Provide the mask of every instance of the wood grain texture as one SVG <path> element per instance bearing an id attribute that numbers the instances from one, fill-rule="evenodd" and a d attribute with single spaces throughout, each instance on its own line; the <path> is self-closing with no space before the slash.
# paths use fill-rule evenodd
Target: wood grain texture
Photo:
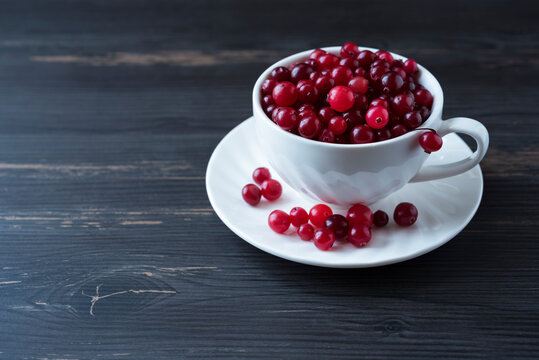
<path id="1" fill-rule="evenodd" d="M 539 8 L 536 2 L 519 1 L 385 2 L 345 1 L 104 1 L 30 1 L 0 1 L 0 359 L 433 359 L 537 359 L 539 355 L 538 227 L 539 221 L 539 89 Z M 321 269 L 288 262 L 263 253 L 240 240 L 219 221 L 206 198 L 204 182 L 205 167 L 215 145 L 230 129 L 251 115 L 250 93 L 257 75 L 276 59 L 309 48 L 338 44 L 350 40 L 368 46 L 387 48 L 416 58 L 438 77 L 445 91 L 445 117 L 470 116 L 482 121 L 490 131 L 491 146 L 482 166 L 486 186 L 481 207 L 467 228 L 446 246 L 419 258 L 387 267 L 358 270 Z"/>

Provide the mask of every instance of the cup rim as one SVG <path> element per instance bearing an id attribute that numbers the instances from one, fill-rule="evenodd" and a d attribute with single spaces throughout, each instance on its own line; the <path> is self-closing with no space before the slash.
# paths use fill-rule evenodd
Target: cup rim
<path id="1" fill-rule="evenodd" d="M 272 70 L 276 67 L 281 66 L 287 67 L 293 63 L 308 57 L 311 52 L 316 49 L 311 49 L 294 54 L 284 58 L 276 62 L 263 71 L 255 83 L 252 95 L 253 106 L 255 118 L 262 115 L 268 123 L 278 129 L 283 134 L 294 138 L 298 141 L 307 142 L 311 145 L 323 146 L 337 148 L 346 148 L 350 149 L 357 148 L 362 148 L 379 147 L 400 141 L 404 141 L 414 135 L 415 131 L 410 131 L 403 135 L 390 139 L 377 142 L 358 144 L 342 144 L 322 142 L 302 137 L 283 130 L 268 117 L 262 109 L 261 102 L 261 86 L 263 81 L 267 79 Z M 421 73 L 420 78 L 424 78 L 428 79 L 429 84 L 425 85 L 422 81 L 422 85 L 432 93 L 434 99 L 431 113 L 427 120 L 422 124 L 420 128 L 429 128 L 434 123 L 437 118 L 441 118 L 441 114 L 444 100 L 441 86 L 435 76 L 423 66 L 418 63 L 418 67 Z M 341 48 L 340 46 L 322 47 L 322 50 L 338 55 Z M 407 60 L 408 58 L 396 53 L 390 52 L 395 59 Z M 375 48 L 358 46 L 359 50 L 368 50 L 375 52 L 379 50 Z"/>

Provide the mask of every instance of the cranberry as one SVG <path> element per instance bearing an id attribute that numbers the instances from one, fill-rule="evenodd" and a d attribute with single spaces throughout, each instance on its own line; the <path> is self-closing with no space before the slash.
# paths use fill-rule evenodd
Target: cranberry
<path id="1" fill-rule="evenodd" d="M 395 124 L 391 129 L 391 137 L 394 138 L 405 134 L 406 132 L 407 134 L 407 130 L 405 126 L 401 124 Z"/>
<path id="2" fill-rule="evenodd" d="M 396 59 L 394 60 L 392 65 L 396 67 L 402 68 L 403 65 L 403 61 L 399 59 Z"/>
<path id="3" fill-rule="evenodd" d="M 362 204 L 355 204 L 348 210 L 346 218 L 350 224 L 362 224 L 366 226 L 371 226 L 373 222 L 373 214 L 371 210 L 366 206 Z"/>
<path id="4" fill-rule="evenodd" d="M 318 58 L 319 68 L 319 69 L 323 70 L 326 69 L 330 69 L 334 67 L 339 63 L 339 57 L 335 56 L 337 55 L 327 53 L 323 55 Z"/>
<path id="5" fill-rule="evenodd" d="M 322 126 L 320 120 L 315 116 L 307 116 L 301 120 L 298 127 L 298 131 L 301 136 L 307 138 L 311 139 L 317 136 L 320 131 Z"/>
<path id="6" fill-rule="evenodd" d="M 342 112 L 347 110 L 353 106 L 355 100 L 353 91 L 349 88 L 345 86 L 334 86 L 329 92 L 328 97 L 328 101 L 331 106 L 334 110 Z"/>
<path id="7" fill-rule="evenodd" d="M 321 75 L 318 71 L 314 71 L 309 74 L 309 79 L 314 81 Z"/>
<path id="8" fill-rule="evenodd" d="M 271 71 L 270 76 L 270 78 L 275 80 L 278 82 L 285 81 L 289 81 L 290 79 L 290 71 L 288 68 L 280 66 L 281 67 L 277 67 Z"/>
<path id="9" fill-rule="evenodd" d="M 368 77 L 368 73 L 364 68 L 360 67 L 359 67 L 354 70 L 354 76 L 360 76 L 366 78 Z"/>
<path id="10" fill-rule="evenodd" d="M 403 86 L 403 89 L 408 90 L 412 92 L 414 92 L 416 89 L 416 85 L 413 79 L 412 78 L 409 78 L 405 79 L 405 82 Z"/>
<path id="11" fill-rule="evenodd" d="M 419 138 L 419 142 L 420 144 L 423 148 L 426 153 L 429 153 L 437 151 L 441 149 L 443 142 L 442 138 L 435 132 L 433 131 L 428 131 L 422 133 Z"/>
<path id="12" fill-rule="evenodd" d="M 338 64 L 342 66 L 345 66 L 351 69 L 352 70 L 354 70 L 359 67 L 359 62 L 356 60 L 352 58 L 342 58 L 339 62 Z"/>
<path id="13" fill-rule="evenodd" d="M 303 240 L 308 241 L 312 240 L 314 236 L 314 230 L 313 226 L 307 223 L 305 224 L 301 224 L 297 230 L 297 233 L 299 237 Z"/>
<path id="14" fill-rule="evenodd" d="M 365 123 L 360 109 L 353 107 L 353 108 L 346 112 L 342 114 L 343 118 L 346 120 L 347 124 L 347 128 L 352 128 L 357 125 Z"/>
<path id="15" fill-rule="evenodd" d="M 318 90 L 314 84 L 311 80 L 307 80 L 305 81 L 309 81 L 309 83 L 305 83 L 300 87 L 298 87 L 298 97 L 300 102 L 312 104 L 318 101 L 319 98 L 319 94 Z"/>
<path id="16" fill-rule="evenodd" d="M 375 212 L 373 216 L 373 224 L 378 227 L 383 227 L 388 224 L 389 219 L 388 214 L 381 210 L 379 210 Z"/>
<path id="17" fill-rule="evenodd" d="M 358 109 L 363 111 L 367 109 L 369 105 L 369 101 L 368 97 L 364 94 L 355 93 L 354 96 L 354 107 Z"/>
<path id="18" fill-rule="evenodd" d="M 271 179 L 271 175 L 269 169 L 265 167 L 258 167 L 260 168 L 256 168 L 253 172 L 252 177 L 256 184 L 260 185 L 266 180 Z"/>
<path id="19" fill-rule="evenodd" d="M 274 110 L 277 110 L 278 106 L 275 104 L 271 104 L 264 108 L 264 111 L 268 117 L 273 118 L 273 116 L 272 115 Z"/>
<path id="20" fill-rule="evenodd" d="M 391 138 L 391 131 L 387 128 L 383 128 L 374 131 L 376 141 L 382 141 L 387 140 Z"/>
<path id="21" fill-rule="evenodd" d="M 334 67 L 331 71 L 330 75 L 333 80 L 334 80 L 336 85 L 347 85 L 353 76 L 353 73 L 351 69 L 345 66 L 339 66 L 341 65 Z"/>
<path id="22" fill-rule="evenodd" d="M 376 52 L 376 56 L 380 59 L 386 61 L 390 64 L 393 64 L 394 59 L 392 55 L 388 52 L 383 50 L 379 50 Z"/>
<path id="23" fill-rule="evenodd" d="M 359 125 L 354 127 L 350 133 L 350 142 L 354 144 L 358 144 L 369 143 L 373 142 L 374 138 L 374 133 L 371 128 L 367 125 Z"/>
<path id="24" fill-rule="evenodd" d="M 294 207 L 290 212 L 290 217 L 292 225 L 298 227 L 303 224 L 308 223 L 309 219 L 309 216 L 305 209 L 304 209 L 300 207 Z"/>
<path id="25" fill-rule="evenodd" d="M 260 190 L 256 185 L 252 184 L 248 184 L 243 187 L 242 192 L 242 196 L 245 202 L 252 206 L 256 206 L 260 201 L 261 196 L 261 192 Z"/>
<path id="26" fill-rule="evenodd" d="M 335 112 L 331 107 L 325 106 L 327 107 L 323 107 L 319 110 L 318 115 L 319 119 L 324 123 L 329 123 L 330 119 L 335 116 Z"/>
<path id="27" fill-rule="evenodd" d="M 400 226 L 405 227 L 413 225 L 416 221 L 418 216 L 418 212 L 416 207 L 412 203 L 404 202 L 397 205 L 394 212 L 394 219 L 396 223 Z"/>
<path id="28" fill-rule="evenodd" d="M 430 111 L 428 107 L 420 105 L 417 109 L 419 112 L 424 122 L 425 121 L 426 121 L 430 115 Z"/>
<path id="29" fill-rule="evenodd" d="M 299 81 L 304 79 L 308 79 L 310 74 L 314 71 L 313 67 L 309 65 L 304 63 L 299 63 L 301 64 L 297 64 L 291 69 L 290 74 L 290 78 L 293 83 L 297 83 Z"/>
<path id="30" fill-rule="evenodd" d="M 275 103 L 271 94 L 269 95 L 267 95 L 263 96 L 262 101 L 261 100 L 262 105 L 268 107 L 266 106 L 272 105 L 276 104 Z"/>
<path id="31" fill-rule="evenodd" d="M 335 237 L 334 232 L 327 228 L 317 229 L 314 235 L 314 243 L 317 248 L 323 251 L 326 251 L 330 249 L 333 245 L 335 241 Z"/>
<path id="32" fill-rule="evenodd" d="M 328 217 L 325 221 L 325 227 L 333 231 L 337 239 L 341 239 L 347 236 L 349 226 L 348 222 L 345 217 L 339 214 L 335 214 Z"/>
<path id="33" fill-rule="evenodd" d="M 418 67 L 416 61 L 412 59 L 409 59 L 404 62 L 402 67 L 405 72 L 409 74 L 413 74 L 417 72 L 418 71 Z"/>
<path id="34" fill-rule="evenodd" d="M 277 105 L 282 106 L 289 106 L 295 103 L 298 97 L 298 92 L 295 85 L 292 83 L 287 81 L 283 81 L 276 85 L 273 90 L 272 94 L 275 101 Z"/>
<path id="35" fill-rule="evenodd" d="M 393 71 L 399 74 L 403 80 L 406 80 L 407 76 L 406 72 L 402 69 L 403 68 L 393 66 L 391 69 Z"/>
<path id="36" fill-rule="evenodd" d="M 318 65 L 317 61 L 314 59 L 307 59 L 303 62 L 306 64 L 312 67 L 313 70 L 317 70 L 316 69 Z"/>
<path id="37" fill-rule="evenodd" d="M 414 129 L 418 127 L 422 124 L 422 118 L 419 112 L 417 111 L 412 111 L 405 114 L 402 119 L 403 124 L 404 124 L 410 129 Z"/>
<path id="38" fill-rule="evenodd" d="M 346 42 L 346 43 L 342 45 L 340 52 L 341 57 L 344 58 L 355 58 L 359 55 L 360 51 L 357 45 L 351 42 Z"/>
<path id="39" fill-rule="evenodd" d="M 371 68 L 369 72 L 370 78 L 371 80 L 376 82 L 376 81 L 380 80 L 383 75 L 384 75 L 388 70 L 389 69 L 383 66 L 375 66 Z"/>
<path id="40" fill-rule="evenodd" d="M 270 201 L 274 201 L 276 200 L 281 196 L 282 192 L 282 187 L 280 183 L 276 180 L 274 179 L 268 179 L 263 182 L 261 186 L 261 190 L 262 194 L 263 197 Z"/>
<path id="41" fill-rule="evenodd" d="M 298 117 L 298 121 L 300 121 L 304 118 L 310 116 L 316 116 L 316 112 L 312 110 L 308 109 L 307 109 L 300 112 L 299 111 Z"/>
<path id="42" fill-rule="evenodd" d="M 323 204 L 318 204 L 311 208 L 311 209 L 309 213 L 309 218 L 312 224 L 316 227 L 323 227 L 327 218 L 333 214 L 332 210 L 327 205 Z"/>
<path id="43" fill-rule="evenodd" d="M 384 74 L 381 78 L 382 91 L 387 94 L 394 94 L 398 92 L 402 89 L 404 82 L 402 77 L 397 73 L 393 71 L 389 71 Z"/>
<path id="44" fill-rule="evenodd" d="M 272 93 L 274 87 L 277 85 L 278 81 L 277 81 L 274 79 L 267 79 L 262 83 L 261 88 L 262 94 L 266 95 Z"/>
<path id="45" fill-rule="evenodd" d="M 372 52 L 368 50 L 364 50 L 360 51 L 356 59 L 358 60 L 360 66 L 364 67 L 365 68 L 369 67 L 375 59 L 376 55 Z"/>
<path id="46" fill-rule="evenodd" d="M 392 109 L 397 115 L 401 115 L 401 116 L 411 111 L 412 111 L 414 103 L 413 99 L 410 95 L 406 94 L 399 94 L 393 98 L 392 105 Z"/>
<path id="47" fill-rule="evenodd" d="M 381 66 L 387 69 L 385 70 L 388 71 L 390 70 L 390 63 L 382 59 L 377 59 L 371 64 L 371 68 Z"/>
<path id="48" fill-rule="evenodd" d="M 333 143 L 335 140 L 335 134 L 329 129 L 323 129 L 318 138 L 319 141 L 329 143 Z"/>
<path id="49" fill-rule="evenodd" d="M 317 61 L 319 58 L 321 56 L 327 53 L 327 52 L 321 49 L 317 49 L 313 51 L 309 56 L 310 59 L 313 59 Z"/>
<path id="50" fill-rule="evenodd" d="M 344 133 L 346 131 L 347 127 L 347 123 L 345 119 L 341 116 L 335 116 L 330 119 L 329 124 L 329 130 L 330 130 L 336 135 L 340 135 Z"/>
<path id="51" fill-rule="evenodd" d="M 369 227 L 362 224 L 353 224 L 350 228 L 348 234 L 348 239 L 350 243 L 357 247 L 362 247 L 368 244 L 371 239 L 371 231 Z"/>
<path id="52" fill-rule="evenodd" d="M 315 85 L 318 89 L 319 93 L 324 95 L 328 93 L 333 87 L 335 83 L 333 79 L 328 75 L 322 75 L 315 80 Z"/>
<path id="53" fill-rule="evenodd" d="M 315 112 L 317 111 L 316 107 L 314 105 L 310 104 L 303 104 L 299 107 L 298 108 L 298 113 L 301 112 L 305 112 L 303 111 L 309 110 Z"/>
<path id="54" fill-rule="evenodd" d="M 353 78 L 348 82 L 348 87 L 353 91 L 356 93 L 365 94 L 367 91 L 369 86 L 369 82 L 366 78 L 359 76 L 357 76 Z"/>
<path id="55" fill-rule="evenodd" d="M 370 107 L 381 106 L 387 109 L 389 108 L 389 106 L 388 101 L 382 98 L 377 98 L 373 100 L 372 100 L 369 106 Z"/>
<path id="56" fill-rule="evenodd" d="M 288 230 L 290 226 L 290 216 L 283 211 L 279 210 L 275 210 L 271 212 L 268 218 L 268 224 L 271 229 L 275 232 L 281 234 Z"/>
<path id="57" fill-rule="evenodd" d="M 431 107 L 433 103 L 433 97 L 431 93 L 426 89 L 419 89 L 414 92 L 415 100 L 418 104 L 423 105 L 429 107 Z"/>
<path id="58" fill-rule="evenodd" d="M 293 108 L 289 107 L 279 107 L 275 114 L 273 119 L 282 129 L 287 130 L 291 130 L 296 128 L 298 123 L 297 113 Z"/>
<path id="59" fill-rule="evenodd" d="M 366 122 L 371 128 L 376 129 L 380 129 L 384 127 L 388 123 L 389 119 L 389 114 L 386 108 L 380 106 L 376 106 L 370 108 L 367 112 L 365 118 Z"/>

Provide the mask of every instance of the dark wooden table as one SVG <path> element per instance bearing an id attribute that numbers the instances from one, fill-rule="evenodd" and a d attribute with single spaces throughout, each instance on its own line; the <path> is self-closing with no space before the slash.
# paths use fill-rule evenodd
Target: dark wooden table
<path id="1" fill-rule="evenodd" d="M 405 2 L 305 1 L 1 1 L 0 15 L 0 359 L 308 359 L 539 359 L 539 176 L 539 14 L 537 2 L 509 1 L 409 1 Z M 486 189 L 480 209 L 466 229 L 447 245 L 420 258 L 391 266 L 359 270 L 324 269 L 288 262 L 259 251 L 234 235 L 215 215 L 207 199 L 204 182 L 205 167 L 215 145 L 229 130 L 251 115 L 250 93 L 257 75 L 278 58 L 309 48 L 339 44 L 350 39 L 362 45 L 387 48 L 414 58 L 431 69 L 445 88 L 445 117 L 470 116 L 482 121 L 490 131 L 491 147 L 482 165 Z"/>

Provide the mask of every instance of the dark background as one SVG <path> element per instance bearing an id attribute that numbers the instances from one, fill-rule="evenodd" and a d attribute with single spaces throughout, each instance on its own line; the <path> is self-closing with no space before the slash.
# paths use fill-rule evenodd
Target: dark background
<path id="1" fill-rule="evenodd" d="M 35 1 L 0 1 L 0 358 L 5 359 L 431 359 L 538 359 L 539 353 L 538 229 L 539 116 L 539 10 L 535 1 L 347 1 Z M 416 59 L 436 74 L 445 91 L 445 117 L 470 116 L 484 123 L 491 133 L 490 150 L 481 165 L 486 186 L 480 210 L 466 229 L 447 245 L 420 258 L 387 267 L 357 270 L 322 269 L 293 263 L 265 254 L 241 240 L 220 222 L 207 200 L 204 183 L 205 167 L 214 147 L 229 130 L 251 115 L 250 95 L 256 76 L 277 59 L 305 49 L 340 44 L 346 41 L 391 50 Z"/>

